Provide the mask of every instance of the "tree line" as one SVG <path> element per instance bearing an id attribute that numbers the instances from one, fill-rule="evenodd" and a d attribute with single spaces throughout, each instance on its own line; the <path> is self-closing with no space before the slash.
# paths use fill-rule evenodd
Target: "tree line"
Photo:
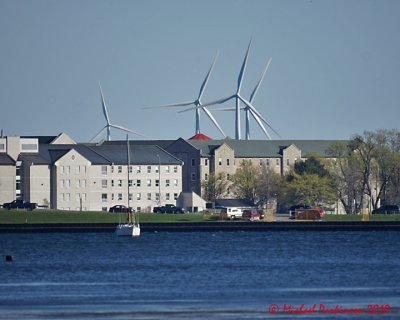
<path id="1" fill-rule="evenodd" d="M 309 155 L 305 161 L 297 161 L 288 173 L 283 176 L 264 166 L 257 166 L 249 160 L 243 160 L 239 165 L 235 174 L 228 181 L 226 173 L 210 174 L 208 180 L 202 182 L 203 196 L 206 201 L 212 202 L 233 194 L 235 198 L 251 201 L 255 206 L 271 208 L 277 205 L 280 212 L 295 204 L 304 204 L 323 207 L 328 210 L 333 210 L 339 201 L 348 215 L 361 212 L 363 208 L 374 209 L 381 204 L 400 204 L 400 131 L 394 130 L 367 131 L 360 135 L 354 135 L 350 140 L 334 142 L 326 152 L 325 156 L 315 155 Z"/>

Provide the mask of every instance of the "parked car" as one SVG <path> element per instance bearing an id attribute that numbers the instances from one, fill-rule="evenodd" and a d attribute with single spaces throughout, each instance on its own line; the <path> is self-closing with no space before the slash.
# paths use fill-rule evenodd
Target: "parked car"
<path id="1" fill-rule="evenodd" d="M 295 219 L 298 220 L 319 220 L 323 217 L 324 213 L 324 211 L 320 208 L 311 208 L 307 209 L 297 209 L 295 212 Z"/>
<path id="2" fill-rule="evenodd" d="M 184 213 L 184 210 L 181 208 L 171 204 L 166 204 L 165 206 L 155 207 L 153 209 L 153 213 L 170 213 L 175 214 Z"/>
<path id="3" fill-rule="evenodd" d="M 261 211 L 254 209 L 244 209 L 242 215 L 242 219 L 247 220 L 253 221 L 260 220 L 264 217 L 263 216 L 262 211 Z"/>
<path id="4" fill-rule="evenodd" d="M 295 219 L 295 214 L 296 210 L 301 209 L 310 209 L 311 207 L 312 206 L 301 204 L 299 205 L 294 205 L 290 207 L 288 211 L 289 215 L 289 219 Z"/>
<path id="5" fill-rule="evenodd" d="M 373 210 L 372 213 L 373 214 L 400 214 L 400 209 L 398 205 L 384 205 L 378 208 Z"/>
<path id="6" fill-rule="evenodd" d="M 37 208 L 38 206 L 38 204 L 37 203 L 33 203 L 27 202 L 24 200 L 15 200 L 9 203 L 4 203 L 3 206 L 4 209 L 9 209 L 7 210 L 15 209 L 19 209 L 32 210 Z"/>
<path id="7" fill-rule="evenodd" d="M 134 212 L 133 208 L 129 207 L 129 209 L 127 206 L 123 205 L 116 205 L 114 206 L 109 208 L 109 212 L 126 213 L 132 213 Z"/>

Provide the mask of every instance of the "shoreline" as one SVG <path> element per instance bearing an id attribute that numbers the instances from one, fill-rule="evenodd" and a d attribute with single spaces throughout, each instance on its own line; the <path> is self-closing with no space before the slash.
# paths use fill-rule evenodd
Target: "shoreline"
<path id="1" fill-rule="evenodd" d="M 283 221 L 275 222 L 205 222 L 141 223 L 141 232 L 200 232 L 241 231 L 263 232 L 270 231 L 400 231 L 400 221 L 345 221 L 323 222 L 305 221 L 287 222 Z M 63 223 L 31 224 L 0 224 L 0 233 L 29 233 L 52 232 L 114 232 L 117 225 L 116 223 Z"/>

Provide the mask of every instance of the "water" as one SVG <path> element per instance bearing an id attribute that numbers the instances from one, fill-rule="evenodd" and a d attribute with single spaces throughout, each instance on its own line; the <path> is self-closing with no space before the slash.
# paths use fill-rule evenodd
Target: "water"
<path id="1" fill-rule="evenodd" d="M 283 310 L 290 307 L 299 308 L 303 303 L 306 308 L 325 306 L 332 309 L 338 306 L 344 308 L 361 308 L 365 310 L 361 318 L 382 318 L 382 313 L 373 316 L 367 315 L 368 305 L 390 305 L 390 310 L 384 318 L 400 318 L 399 308 L 400 304 L 400 232 L 262 232 L 172 233 L 155 233 L 144 233 L 138 238 L 119 238 L 109 233 L 0 234 L 0 253 L 3 257 L 0 263 L 0 319 L 253 319 L 302 317 L 307 318 L 359 318 L 360 316 L 338 313 L 326 315 L 314 311 L 307 314 L 296 315 Z M 6 262 L 4 255 L 13 255 L 17 259 L 12 262 Z M 271 315 L 270 308 L 276 305 L 281 313 Z"/>

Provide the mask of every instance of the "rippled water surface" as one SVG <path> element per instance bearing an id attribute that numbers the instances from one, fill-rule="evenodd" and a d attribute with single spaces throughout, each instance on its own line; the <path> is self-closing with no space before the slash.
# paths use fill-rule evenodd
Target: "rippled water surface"
<path id="1" fill-rule="evenodd" d="M 399 318 L 400 294 L 400 232 L 219 232 L 161 233 L 142 233 L 141 238 L 119 238 L 110 233 L 0 234 L 0 252 L 3 257 L 0 263 L 0 319 L 255 319 L 297 317 L 310 318 L 329 317 L 316 311 L 323 306 L 327 308 L 360 308 L 364 310 L 363 317 L 370 318 L 375 315 L 368 315 L 369 305 L 391 306 L 384 318 Z M 360 318 L 353 314 L 345 314 L 330 313 L 329 318 Z M 303 303 L 303 313 L 295 314 L 288 311 L 290 307 L 300 308 Z M 15 261 L 6 263 L 4 255 L 15 255 Z M 381 318 L 384 314 L 378 309 L 375 318 Z M 304 314 L 304 308 L 313 308 L 308 314 Z"/>

